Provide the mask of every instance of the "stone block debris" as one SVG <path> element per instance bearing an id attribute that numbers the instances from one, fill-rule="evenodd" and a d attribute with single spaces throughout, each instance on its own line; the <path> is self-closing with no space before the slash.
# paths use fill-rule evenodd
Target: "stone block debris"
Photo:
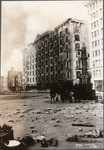
<path id="1" fill-rule="evenodd" d="M 71 135 L 65 140 L 67 141 L 74 142 L 78 141 L 78 137 L 79 139 L 78 135 Z"/>
<path id="2" fill-rule="evenodd" d="M 34 129 L 34 125 L 31 125 L 30 128 L 33 129 Z"/>
<path id="3" fill-rule="evenodd" d="M 85 137 L 90 138 L 102 138 L 103 137 L 102 134 L 102 130 L 96 129 L 94 129 L 89 132 L 84 134 Z"/>
<path id="4" fill-rule="evenodd" d="M 56 138 L 52 138 L 49 140 L 48 141 L 49 146 L 54 146 L 54 147 L 58 146 L 58 140 Z"/>
<path id="5" fill-rule="evenodd" d="M 72 123 L 72 126 L 78 126 L 91 127 L 95 127 L 95 125 L 88 123 L 81 123 L 77 122 L 79 123 Z"/>
<path id="6" fill-rule="evenodd" d="M 104 138 L 104 129 L 101 129 L 100 132 L 100 137 L 103 138 Z"/>
<path id="7" fill-rule="evenodd" d="M 59 124 L 55 124 L 52 126 L 56 127 L 61 126 Z"/>
<path id="8" fill-rule="evenodd" d="M 102 142 L 102 139 L 101 141 L 99 140 L 95 140 L 94 139 L 104 138 L 103 137 L 102 133 L 104 132 L 103 130 L 95 129 L 91 130 L 90 132 L 82 134 L 83 135 L 76 135 L 78 134 L 72 135 L 71 134 L 67 136 L 69 137 L 65 140 L 67 141 L 74 142 L 86 142 L 84 141 L 90 142 L 90 141 L 94 140 L 95 141 L 93 142 L 98 143 Z M 92 140 L 90 140 L 88 139 L 91 139 L 92 137 Z M 88 140 L 86 140 L 87 138 Z"/>
<path id="9" fill-rule="evenodd" d="M 9 122 L 14 122 L 14 120 L 9 120 Z"/>
<path id="10" fill-rule="evenodd" d="M 48 140 L 44 139 L 41 141 L 41 146 L 44 147 L 52 146 L 53 147 L 57 147 L 58 145 L 58 140 L 56 138 L 52 138 Z"/>
<path id="11" fill-rule="evenodd" d="M 27 147 L 28 146 L 31 146 L 35 144 L 34 139 L 33 140 L 32 136 L 28 135 L 24 137 L 19 141 L 25 143 Z"/>
<path id="12" fill-rule="evenodd" d="M 46 147 L 48 147 L 48 143 L 46 139 L 43 139 L 41 142 L 41 146 L 44 147 L 48 148 Z"/>
<path id="13" fill-rule="evenodd" d="M 24 113 L 28 113 L 34 109 L 28 109 L 23 112 Z"/>
<path id="14" fill-rule="evenodd" d="M 44 138 L 45 140 L 45 136 L 40 135 L 38 136 L 34 139 L 38 142 L 41 142 Z"/>
<path id="15" fill-rule="evenodd" d="M 83 129 L 81 128 L 79 128 L 78 131 L 83 131 Z"/>

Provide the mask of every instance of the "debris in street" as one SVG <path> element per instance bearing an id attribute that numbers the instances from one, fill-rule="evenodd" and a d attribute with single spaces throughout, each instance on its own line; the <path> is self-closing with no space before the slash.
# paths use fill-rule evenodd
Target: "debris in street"
<path id="1" fill-rule="evenodd" d="M 56 118 L 52 118 L 52 120 L 56 120 Z"/>
<path id="2" fill-rule="evenodd" d="M 61 123 L 61 121 L 59 120 L 57 120 L 56 123 Z"/>
<path id="3" fill-rule="evenodd" d="M 36 112 L 36 114 L 41 114 L 40 110 L 39 112 Z"/>
<path id="4" fill-rule="evenodd" d="M 79 122 L 83 122 L 81 119 Z"/>
<path id="5" fill-rule="evenodd" d="M 82 131 L 84 129 L 80 128 L 79 127 L 78 131 Z"/>
<path id="6" fill-rule="evenodd" d="M 96 129 L 94 129 L 89 132 L 85 134 L 84 135 L 88 138 L 96 138 L 100 137 L 100 130 Z"/>
<path id="7" fill-rule="evenodd" d="M 26 150 L 26 145 L 25 144 L 15 140 L 8 140 L 10 141 L 6 141 L 3 146 L 2 149 L 3 150 L 15 149 L 15 150 L 19 149 L 17 150 Z M 0 146 L 0 148 L 1 148 L 1 147 Z"/>
<path id="8" fill-rule="evenodd" d="M 0 126 L 0 143 L 2 143 L 8 140 L 13 140 L 14 138 L 14 133 L 12 127 L 5 124 L 2 126 Z"/>
<path id="9" fill-rule="evenodd" d="M 9 122 L 14 122 L 14 120 L 9 120 Z"/>
<path id="10" fill-rule="evenodd" d="M 100 130 L 100 137 L 103 138 L 104 136 L 104 130 Z"/>
<path id="11" fill-rule="evenodd" d="M 58 146 L 58 140 L 56 138 L 52 138 L 49 140 L 48 141 L 49 146 L 54 146 L 54 147 Z"/>
<path id="12" fill-rule="evenodd" d="M 44 111 L 50 111 L 54 109 L 51 108 L 46 108 L 48 109 L 44 109 Z"/>
<path id="13" fill-rule="evenodd" d="M 38 141 L 36 142 L 41 142 L 44 138 L 45 140 L 45 136 L 40 135 L 38 136 L 34 139 Z"/>
<path id="14" fill-rule="evenodd" d="M 76 118 L 72 121 L 75 121 L 80 118 Z"/>
<path id="15" fill-rule="evenodd" d="M 62 104 L 63 103 L 59 102 L 53 105 L 50 105 L 50 100 L 48 103 L 44 103 L 45 99 L 43 99 L 44 95 L 41 96 L 36 98 L 35 102 L 33 97 L 33 99 L 26 100 L 22 100 L 18 101 L 18 99 L 11 101 L 2 101 L 1 104 L 0 110 L 1 110 L 0 114 L 3 114 L 0 116 L 1 118 L 1 126 L 4 121 L 12 125 L 15 130 L 15 136 L 14 138 L 20 137 L 21 138 L 16 141 L 18 141 L 28 133 L 28 135 L 31 135 L 34 140 L 34 144 L 35 143 L 32 147 L 32 149 L 40 149 L 41 144 L 41 139 L 39 143 L 38 143 L 36 139 L 39 135 L 44 137 L 48 143 L 48 148 L 53 148 L 51 147 L 56 145 L 51 143 L 55 143 L 55 140 L 50 140 L 55 136 L 57 140 L 58 138 L 59 144 L 58 146 L 60 150 L 62 147 L 69 148 L 69 144 L 73 149 L 77 149 L 76 143 L 88 141 L 90 146 L 90 140 L 91 142 L 94 140 L 100 141 L 103 140 L 103 131 L 99 130 L 103 128 L 103 105 L 99 103 L 93 103 L 91 106 L 91 100 L 90 102 L 86 102 L 86 104 L 78 103 L 74 103 L 70 104 L 66 102 Z M 72 143 L 67 144 L 66 139 L 73 136 L 77 134 L 78 140 L 75 136 L 74 139 L 76 140 L 74 144 Z M 100 144 L 96 144 L 99 149 L 102 145 L 102 143 Z M 98 129 L 99 131 L 95 134 L 93 130 Z M 64 136 L 68 133 L 72 134 L 69 136 Z M 88 144 L 86 147 L 82 146 L 82 148 L 89 148 Z M 7 122 L 11 120 L 15 121 L 13 122 Z M 45 147 L 41 147 L 42 149 L 46 149 Z M 90 123 L 91 127 L 88 127 Z M 96 127 L 92 127 L 93 124 Z M 26 104 L 26 106 L 22 105 Z M 8 110 L 5 108 L 9 108 Z M 76 126 L 74 125 L 79 124 Z M 96 116 L 93 115 L 96 114 Z M 75 109 L 76 106 L 76 111 Z M 85 111 L 87 110 L 88 112 Z M 100 136 L 99 134 L 100 131 Z"/>
<path id="16" fill-rule="evenodd" d="M 73 116 L 69 116 L 71 117 L 68 117 L 68 119 L 72 119 L 76 117 Z"/>
<path id="17" fill-rule="evenodd" d="M 48 143 L 46 139 L 43 139 L 41 142 L 41 146 L 44 147 L 48 148 L 46 147 L 48 147 Z"/>
<path id="18" fill-rule="evenodd" d="M 22 142 L 26 144 L 26 146 L 31 146 L 35 144 L 34 139 L 30 136 L 28 135 L 24 137 L 19 141 Z"/>
<path id="19" fill-rule="evenodd" d="M 21 115 L 20 118 L 21 118 L 25 115 Z"/>
<path id="20" fill-rule="evenodd" d="M 72 142 L 85 143 L 91 143 L 89 144 L 94 143 L 103 143 L 103 141 L 102 140 L 98 140 L 97 138 L 97 140 L 93 139 L 81 139 L 76 136 L 77 137 L 74 136 L 70 139 L 65 140 L 68 141 Z"/>
<path id="21" fill-rule="evenodd" d="M 36 133 L 37 131 L 38 130 L 33 130 L 35 129 L 31 130 L 32 133 Z"/>
<path id="22" fill-rule="evenodd" d="M 52 138 L 49 140 L 43 139 L 41 142 L 41 146 L 43 147 L 54 146 L 54 147 L 58 146 L 58 140 L 56 138 Z"/>
<path id="23" fill-rule="evenodd" d="M 95 127 L 95 125 L 88 123 L 72 123 L 72 126 L 78 126 L 91 127 Z"/>
<path id="24" fill-rule="evenodd" d="M 56 113 L 62 110 L 58 108 L 54 110 L 54 113 Z"/>
<path id="25" fill-rule="evenodd" d="M 76 135 L 71 135 L 65 140 L 67 141 L 74 142 L 78 141 L 78 136 Z"/>
<path id="26" fill-rule="evenodd" d="M 33 129 L 34 127 L 34 125 L 31 125 L 30 128 Z"/>
<path id="27" fill-rule="evenodd" d="M 81 135 L 77 135 L 77 134 L 73 135 L 69 134 L 67 139 L 66 139 L 66 141 L 71 141 L 71 142 L 82 142 L 82 141 L 85 142 L 86 137 L 88 139 L 88 138 L 103 138 L 103 136 L 102 136 L 102 130 L 99 130 L 99 129 L 93 129 L 93 130 L 91 130 L 90 132 Z M 99 142 L 99 141 L 96 140 L 96 141 L 93 142 Z M 100 142 L 102 142 L 100 141 Z M 83 138 L 84 138 L 84 139 Z"/>
<path id="28" fill-rule="evenodd" d="M 81 108 L 80 106 L 76 106 L 75 109 L 76 110 L 82 109 Z"/>
<path id="29" fill-rule="evenodd" d="M 54 123 L 54 127 L 60 126 L 61 125 L 55 124 Z"/>
<path id="30" fill-rule="evenodd" d="M 28 113 L 34 109 L 28 109 L 23 112 L 24 113 Z"/>

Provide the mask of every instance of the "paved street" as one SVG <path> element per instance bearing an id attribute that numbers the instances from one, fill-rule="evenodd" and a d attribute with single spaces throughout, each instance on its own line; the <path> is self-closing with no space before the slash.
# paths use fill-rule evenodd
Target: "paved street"
<path id="1" fill-rule="evenodd" d="M 15 139 L 19 137 L 21 138 L 27 134 L 31 135 L 34 139 L 39 135 L 44 135 L 46 139 L 51 139 L 49 138 L 55 137 L 58 139 L 59 143 L 58 147 L 55 147 L 55 149 L 58 148 L 66 148 L 70 149 L 75 148 L 79 149 L 100 148 L 100 150 L 103 146 L 102 143 L 83 143 L 67 142 L 66 140 L 70 134 L 72 135 L 77 134 L 77 135 L 89 132 L 93 129 L 103 129 L 103 107 L 102 103 L 95 103 L 95 101 L 91 101 L 84 104 L 85 103 L 72 103 L 70 104 L 67 102 L 64 103 L 58 102 L 55 104 L 51 104 L 50 102 L 49 93 L 37 93 L 34 92 L 25 94 L 14 95 L 10 95 L 0 96 L 0 125 L 6 124 L 9 125 L 13 126 Z M 72 126 L 73 122 L 88 123 L 95 125 L 95 127 Z M 34 147 L 28 148 L 31 149 L 40 148 L 42 147 L 38 144 L 37 143 Z M 101 141 L 103 140 L 100 138 L 96 138 L 97 139 Z M 53 148 L 54 150 L 54 147 L 49 147 L 49 148 Z"/>

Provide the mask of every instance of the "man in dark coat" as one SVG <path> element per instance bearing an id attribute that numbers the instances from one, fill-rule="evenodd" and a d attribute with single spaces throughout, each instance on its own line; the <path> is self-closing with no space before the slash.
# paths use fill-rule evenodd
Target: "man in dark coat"
<path id="1" fill-rule="evenodd" d="M 74 96 L 75 102 L 80 102 L 80 97 L 81 91 L 79 90 L 81 90 L 79 85 L 77 84 L 75 84 L 74 89 Z"/>

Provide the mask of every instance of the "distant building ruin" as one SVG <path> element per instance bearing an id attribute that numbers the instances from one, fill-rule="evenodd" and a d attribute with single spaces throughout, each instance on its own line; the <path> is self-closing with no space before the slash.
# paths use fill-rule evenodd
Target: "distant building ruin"
<path id="1" fill-rule="evenodd" d="M 7 77 L 3 76 L 0 76 L 0 91 L 1 93 L 7 91 L 8 90 L 7 85 Z"/>
<path id="2" fill-rule="evenodd" d="M 22 89 L 22 72 L 18 71 L 14 71 L 14 67 L 13 69 L 12 67 L 10 71 L 8 71 L 8 81 L 7 79 L 8 84 L 8 88 L 12 91 L 21 91 Z"/>

